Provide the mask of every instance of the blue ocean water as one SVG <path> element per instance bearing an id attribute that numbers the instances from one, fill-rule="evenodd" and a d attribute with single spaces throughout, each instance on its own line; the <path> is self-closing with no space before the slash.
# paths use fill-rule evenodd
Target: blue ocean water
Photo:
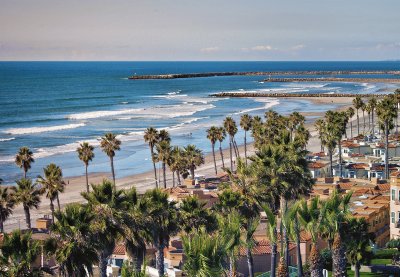
<path id="1" fill-rule="evenodd" d="M 281 71 L 304 70 L 400 70 L 400 62 L 0 62 L 0 177 L 7 183 L 12 183 L 21 176 L 21 171 L 13 162 L 15 154 L 21 146 L 28 146 L 33 150 L 36 161 L 28 175 L 32 177 L 37 176 L 48 163 L 54 162 L 62 167 L 65 176 L 83 175 L 84 169 L 75 151 L 80 142 L 87 141 L 98 147 L 98 138 L 106 132 L 115 132 L 122 141 L 122 150 L 117 153 L 115 162 L 117 178 L 150 170 L 149 150 L 143 139 L 143 130 L 150 126 L 167 129 L 172 135 L 172 144 L 183 146 L 189 144 L 195 144 L 206 152 L 210 152 L 210 146 L 205 136 L 205 130 L 212 125 L 220 125 L 224 117 L 231 115 L 238 121 L 241 114 L 262 115 L 270 108 L 285 114 L 295 111 L 320 112 L 335 108 L 335 105 L 315 105 L 306 100 L 270 99 L 217 99 L 208 97 L 210 93 L 226 91 L 247 91 L 313 93 L 371 93 L 393 89 L 394 85 L 384 84 L 350 83 L 262 83 L 262 76 L 243 76 L 164 80 L 128 80 L 127 77 L 136 74 L 156 74 L 236 71 Z M 109 160 L 97 147 L 95 153 L 96 157 L 89 168 L 90 172 L 109 172 Z M 239 131 L 238 142 L 242 141 L 243 133 Z"/>

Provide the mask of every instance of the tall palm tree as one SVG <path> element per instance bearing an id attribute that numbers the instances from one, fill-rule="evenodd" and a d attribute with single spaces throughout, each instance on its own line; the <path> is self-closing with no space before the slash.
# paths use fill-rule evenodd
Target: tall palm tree
<path id="1" fill-rule="evenodd" d="M 156 143 L 158 142 L 159 136 L 158 132 L 155 128 L 151 127 L 147 128 L 144 135 L 144 139 L 149 145 L 149 146 L 151 153 L 151 157 L 153 164 L 154 175 L 156 187 L 158 187 L 157 176 L 157 172 L 155 162 L 154 148 Z"/>
<path id="2" fill-rule="evenodd" d="M 88 203 L 89 209 L 93 211 L 96 215 L 93 225 L 95 228 L 94 232 L 95 240 L 100 244 L 98 250 L 100 277 L 106 277 L 107 262 L 114 249 L 118 235 L 123 234 L 123 220 L 124 216 L 128 210 L 129 204 L 128 198 L 123 190 L 118 190 L 114 184 L 107 180 L 103 180 L 102 184 L 96 185 L 92 185 L 92 190 L 90 193 L 84 192 L 81 193 L 83 197 Z"/>
<path id="3" fill-rule="evenodd" d="M 163 176 L 163 180 L 164 188 L 168 187 L 167 186 L 166 179 L 166 164 L 168 164 L 171 156 L 171 148 L 170 144 L 168 140 L 164 140 L 159 142 L 156 144 L 156 152 L 157 160 L 161 162 L 162 162 Z"/>
<path id="4" fill-rule="evenodd" d="M 315 127 L 318 133 L 318 136 L 320 140 L 321 150 L 322 153 L 324 150 L 325 141 L 324 138 L 325 138 L 324 133 L 325 123 L 323 119 L 317 119 L 314 124 Z"/>
<path id="5" fill-rule="evenodd" d="M 21 147 L 18 152 L 15 158 L 15 161 L 16 165 L 23 169 L 24 174 L 24 178 L 26 179 L 27 171 L 31 168 L 31 164 L 36 160 L 34 160 L 32 151 L 27 147 Z"/>
<path id="6" fill-rule="evenodd" d="M 186 198 L 185 198 L 179 206 L 180 216 L 178 221 L 181 228 L 186 234 L 190 234 L 192 231 L 199 232 L 202 228 L 209 233 L 210 233 L 218 229 L 218 224 L 216 216 L 210 210 L 205 207 L 206 202 L 200 202 L 196 196 L 191 196 Z"/>
<path id="7" fill-rule="evenodd" d="M 110 159 L 112 175 L 114 184 L 115 184 L 115 180 L 114 161 L 115 151 L 120 150 L 121 141 L 117 139 L 115 134 L 111 133 L 107 133 L 101 138 L 100 145 L 102 149 Z"/>
<path id="8" fill-rule="evenodd" d="M 363 102 L 360 96 L 358 96 L 354 99 L 353 100 L 353 105 L 357 112 L 357 135 L 361 134 L 360 133 L 359 122 L 359 113 L 358 113 L 360 108 L 362 108 L 363 104 Z"/>
<path id="9" fill-rule="evenodd" d="M 89 192 L 89 187 L 88 172 L 88 168 L 89 162 L 93 159 L 95 155 L 93 151 L 94 151 L 94 147 L 88 143 L 83 141 L 77 149 L 79 159 L 83 162 L 85 166 L 86 184 L 87 192 Z"/>
<path id="10" fill-rule="evenodd" d="M 152 241 L 157 250 L 156 261 L 156 265 L 159 276 L 163 276 L 165 274 L 164 269 L 164 248 L 168 246 L 171 236 L 176 234 L 179 230 L 177 222 L 178 213 L 176 203 L 168 200 L 168 195 L 160 190 L 156 189 L 146 191 L 141 205 L 145 206 L 146 215 L 153 220 L 149 224 L 152 231 Z"/>
<path id="11" fill-rule="evenodd" d="M 177 146 L 174 146 L 171 151 L 170 159 L 170 163 L 169 165 L 170 169 L 173 173 L 173 187 L 175 187 L 175 174 L 176 174 L 178 181 L 178 185 L 181 185 L 181 181 L 180 176 L 185 173 L 185 170 L 187 173 L 187 163 L 183 149 Z"/>
<path id="12" fill-rule="evenodd" d="M 218 138 L 217 139 L 218 129 L 216 126 L 212 126 L 206 131 L 207 133 L 207 137 L 210 141 L 211 142 L 213 158 L 215 173 L 217 176 L 217 169 L 215 153 L 215 144 Z"/>
<path id="13" fill-rule="evenodd" d="M 353 108 L 351 107 L 349 107 L 346 111 L 347 117 L 349 118 L 350 124 L 350 135 L 352 139 L 353 137 L 353 132 L 352 121 L 352 117 L 353 117 L 355 113 Z"/>
<path id="14" fill-rule="evenodd" d="M 17 183 L 15 194 L 14 193 L 14 197 L 16 204 L 22 203 L 26 219 L 26 225 L 28 229 L 31 229 L 31 224 L 30 209 L 34 208 L 38 209 L 41 199 L 40 201 L 41 190 L 37 187 L 37 183 L 32 183 L 32 179 L 25 179 L 23 178 L 15 182 Z"/>
<path id="15" fill-rule="evenodd" d="M 233 170 L 233 160 L 232 147 L 234 150 L 236 158 L 238 157 L 238 152 L 236 148 L 235 143 L 234 137 L 238 130 L 237 127 L 236 123 L 233 119 L 232 117 L 226 117 L 223 122 L 224 128 L 226 132 L 229 136 L 230 155 L 231 165 L 231 170 Z"/>
<path id="16" fill-rule="evenodd" d="M 297 269 L 297 273 L 298 277 L 302 277 L 303 275 L 302 261 L 301 252 L 301 243 L 300 238 L 301 226 L 298 213 L 299 209 L 299 202 L 297 202 L 290 208 L 287 215 L 286 220 L 289 226 L 291 238 L 296 244 Z"/>
<path id="17" fill-rule="evenodd" d="M 318 197 L 316 197 L 311 199 L 309 205 L 303 198 L 300 202 L 298 212 L 300 221 L 304 228 L 311 236 L 312 243 L 310 255 L 310 269 L 311 277 L 322 277 L 321 259 L 318 247 L 317 240 L 323 225 L 322 221 L 323 215 L 323 211 L 321 211 L 321 203 Z"/>
<path id="18" fill-rule="evenodd" d="M 164 129 L 163 129 L 161 130 L 160 130 L 158 138 L 159 138 L 159 141 L 166 141 L 170 142 L 171 140 L 170 136 L 168 131 Z"/>
<path id="19" fill-rule="evenodd" d="M 277 249 L 277 221 L 276 217 L 273 212 L 269 206 L 264 204 L 262 207 L 267 217 L 267 229 L 266 227 L 267 233 L 267 237 L 270 242 L 271 246 L 271 267 L 270 272 L 271 272 L 270 276 L 273 277 L 277 276 L 276 275 L 276 271 Z"/>
<path id="20" fill-rule="evenodd" d="M 244 141 L 245 153 L 245 161 L 247 165 L 247 133 L 252 127 L 252 118 L 250 115 L 246 114 L 245 114 L 241 116 L 240 123 L 241 128 L 245 131 Z"/>
<path id="21" fill-rule="evenodd" d="M 362 111 L 363 115 L 363 132 L 365 135 L 365 124 L 366 126 L 365 122 L 366 118 L 365 120 L 365 115 L 366 107 L 367 107 L 365 102 L 363 102 L 361 107 L 360 107 Z"/>
<path id="22" fill-rule="evenodd" d="M 223 140 L 224 140 L 226 136 L 226 132 L 224 128 L 222 127 L 218 127 L 216 131 L 216 137 L 219 142 L 219 149 L 222 162 L 222 167 L 225 168 L 224 158 L 222 149 L 222 145 L 221 145 Z"/>
<path id="23" fill-rule="evenodd" d="M 14 197 L 13 193 L 15 192 L 15 188 L 13 187 L 0 187 L 0 233 L 4 233 L 4 222 L 12 215 L 15 204 Z"/>
<path id="24" fill-rule="evenodd" d="M 182 237 L 183 246 L 185 254 L 184 272 L 190 277 L 198 277 L 221 276 L 223 275 L 224 269 L 223 265 L 226 257 L 226 253 L 225 246 L 221 237 L 218 233 L 212 234 L 207 233 L 203 228 L 198 231 L 190 235 L 186 235 Z"/>
<path id="25" fill-rule="evenodd" d="M 75 203 L 73 204 L 68 204 L 63 211 L 58 211 L 54 214 L 58 221 L 53 224 L 52 229 L 51 238 L 47 240 L 45 244 L 46 252 L 53 255 L 60 267 L 59 272 L 65 276 L 80 277 L 87 276 L 87 272 L 92 275 L 92 268 L 93 264 L 98 263 L 97 247 L 99 247 L 99 243 L 95 240 L 94 233 L 95 214 L 85 205 Z"/>
<path id="26" fill-rule="evenodd" d="M 39 276 L 39 270 L 32 268 L 32 264 L 33 264 L 40 253 L 40 243 L 32 239 L 32 233 L 30 232 L 23 233 L 19 230 L 15 230 L 10 234 L 5 233 L 4 238 L 0 247 L 0 255 L 1 267 L 5 267 L 6 271 L 3 276 Z"/>
<path id="27" fill-rule="evenodd" d="M 189 169 L 192 181 L 193 182 L 194 182 L 195 174 L 195 168 L 201 165 L 204 164 L 204 156 L 201 150 L 199 149 L 194 145 L 189 145 L 185 147 L 184 148 L 184 153 Z"/>
<path id="28" fill-rule="evenodd" d="M 365 110 L 366 110 L 368 117 L 368 132 L 371 132 L 371 115 L 372 109 L 369 103 L 367 103 L 366 106 Z"/>
<path id="29" fill-rule="evenodd" d="M 334 237 L 333 242 L 332 248 L 333 270 L 333 276 L 337 276 L 337 277 L 346 275 L 346 266 L 347 262 L 346 257 L 346 249 L 343 240 L 342 235 L 343 227 L 351 213 L 349 209 L 349 204 L 352 193 L 349 193 L 344 196 L 340 195 L 339 191 L 334 191 L 330 198 L 324 203 L 323 226 L 332 232 Z"/>
<path id="30" fill-rule="evenodd" d="M 387 179 L 389 178 L 389 170 L 388 166 L 389 150 L 389 131 L 394 128 L 393 127 L 393 121 L 396 116 L 396 110 L 395 105 L 391 97 L 388 96 L 383 99 L 377 104 L 377 113 L 380 124 L 383 128 L 385 136 L 385 171 L 384 178 Z"/>
<path id="31" fill-rule="evenodd" d="M 372 126 L 372 132 L 374 135 L 375 130 L 374 113 L 376 109 L 377 104 L 377 100 L 376 97 L 371 97 L 368 102 L 368 103 L 371 108 L 371 112 Z"/>
<path id="32" fill-rule="evenodd" d="M 304 124 L 305 120 L 305 117 L 296 111 L 289 115 L 288 122 L 290 132 L 290 136 L 292 140 L 294 139 L 293 134 L 293 132 L 299 125 Z"/>
<path id="33" fill-rule="evenodd" d="M 50 199 L 50 209 L 52 213 L 52 218 L 54 223 L 54 205 L 53 201 L 57 200 L 58 204 L 58 209 L 60 212 L 59 193 L 64 192 L 65 183 L 62 179 L 62 173 L 61 168 L 51 162 L 47 167 L 43 168 L 44 173 L 44 177 L 38 175 L 37 183 L 41 185 L 42 194 L 46 194 L 46 198 Z"/>

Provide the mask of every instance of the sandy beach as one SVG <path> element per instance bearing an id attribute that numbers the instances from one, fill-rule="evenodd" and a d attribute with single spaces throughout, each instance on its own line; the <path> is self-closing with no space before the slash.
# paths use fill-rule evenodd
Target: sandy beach
<path id="1" fill-rule="evenodd" d="M 86 189 L 86 185 L 85 176 L 78 176 L 74 177 L 65 178 L 66 185 L 65 192 L 59 195 L 61 206 L 71 203 L 84 201 L 80 193 Z M 135 187 L 139 193 L 143 193 L 147 190 L 155 187 L 153 171 L 149 171 L 144 173 L 134 175 L 122 178 L 117 177 L 116 184 L 118 188 L 128 188 Z M 25 229 L 25 217 L 21 204 L 14 209 L 13 215 L 5 222 L 5 230 L 10 231 L 17 228 Z M 309 100 L 316 104 L 339 104 L 338 110 L 343 110 L 351 105 L 352 98 L 322 98 L 305 97 L 301 99 Z M 42 196 L 42 201 L 38 210 L 31 210 L 31 215 L 32 225 L 34 228 L 36 219 L 50 214 L 49 204 L 49 200 Z M 320 143 L 315 129 L 313 125 L 314 117 L 312 122 L 307 122 L 306 127 L 310 130 L 311 136 L 307 149 L 312 152 L 316 152 L 320 151 Z M 195 171 L 197 175 L 214 176 L 214 168 L 212 154 L 205 155 L 205 164 Z M 107 172 L 102 173 L 89 174 L 89 183 L 98 184 L 105 178 L 111 179 L 111 174 Z M 216 153 L 218 172 L 221 172 L 222 163 L 217 146 L 216 146 Z M 167 168 L 167 186 L 172 187 L 172 174 Z M 311 113 L 303 112 L 304 116 L 322 117 L 325 113 Z M 229 164 L 229 149 L 224 149 L 224 155 L 225 165 Z M 244 146 L 242 141 L 238 141 L 240 155 L 244 158 Z M 248 148 L 248 156 L 255 152 L 251 144 Z M 356 120 L 355 115 L 352 120 Z M 362 112 L 359 117 L 362 118 Z M 355 124 L 352 125 L 354 130 Z M 205 135 L 203 140 L 206 140 Z M 211 153 L 211 144 L 210 151 Z M 89 170 L 90 173 L 90 165 Z"/>

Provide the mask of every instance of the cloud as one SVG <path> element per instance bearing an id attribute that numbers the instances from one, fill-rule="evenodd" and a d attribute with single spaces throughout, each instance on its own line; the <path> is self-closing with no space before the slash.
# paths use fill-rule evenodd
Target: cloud
<path id="1" fill-rule="evenodd" d="M 397 42 L 393 43 L 384 43 L 386 44 L 381 43 L 375 46 L 376 49 L 378 50 L 393 49 L 393 48 L 395 49 L 400 48 L 400 42 Z"/>
<path id="2" fill-rule="evenodd" d="M 259 45 L 257 46 L 251 47 L 250 50 L 255 51 L 270 51 L 275 49 L 270 45 Z"/>
<path id="3" fill-rule="evenodd" d="M 202 48 L 201 47 L 200 52 L 205 53 L 211 53 L 219 51 L 221 49 L 218 47 L 205 47 L 207 48 Z"/>
<path id="4" fill-rule="evenodd" d="M 295 51 L 300 50 L 306 47 L 304 46 L 306 45 L 300 44 L 298 45 L 293 46 L 292 45 L 291 50 Z"/>

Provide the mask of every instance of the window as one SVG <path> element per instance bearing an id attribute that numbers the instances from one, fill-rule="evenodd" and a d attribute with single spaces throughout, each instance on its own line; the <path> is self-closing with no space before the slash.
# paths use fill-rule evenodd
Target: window
<path id="1" fill-rule="evenodd" d="M 395 199 L 395 191 L 396 190 L 392 189 L 392 195 L 391 193 L 392 198 L 391 196 L 393 202 Z"/>
<path id="2" fill-rule="evenodd" d="M 400 221 L 400 212 L 398 212 L 398 221 Z"/>
<path id="3" fill-rule="evenodd" d="M 394 223 L 395 223 L 395 212 L 391 212 L 391 222 Z"/>

